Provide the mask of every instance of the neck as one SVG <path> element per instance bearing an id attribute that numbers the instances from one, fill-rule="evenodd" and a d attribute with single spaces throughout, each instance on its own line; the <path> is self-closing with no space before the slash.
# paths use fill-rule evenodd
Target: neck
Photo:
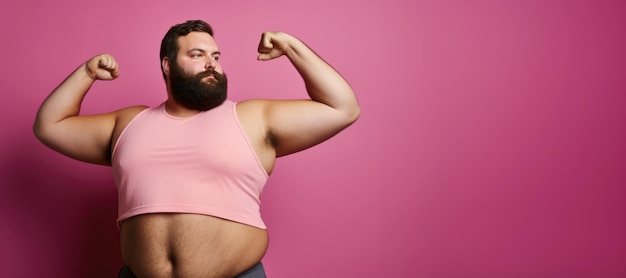
<path id="1" fill-rule="evenodd" d="M 188 117 L 193 116 L 199 113 L 200 111 L 192 109 L 187 108 L 179 104 L 174 100 L 171 97 L 166 100 L 165 105 L 165 109 L 167 113 L 173 116 L 178 117 Z"/>

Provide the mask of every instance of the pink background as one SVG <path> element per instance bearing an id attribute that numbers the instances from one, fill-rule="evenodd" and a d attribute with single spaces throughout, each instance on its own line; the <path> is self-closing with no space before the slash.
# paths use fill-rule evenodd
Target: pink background
<path id="1" fill-rule="evenodd" d="M 287 60 L 256 62 L 256 46 L 262 30 L 282 30 L 302 38 L 351 82 L 362 104 L 362 117 L 354 126 L 320 146 L 279 160 L 262 198 L 262 211 L 272 239 L 264 261 L 269 277 L 626 277 L 626 5 L 624 1 L 380 1 L 189 1 L 6 1 L 0 4 L 1 54 L 0 87 L 3 97 L 0 138 L 0 277 L 114 277 L 121 264 L 116 225 L 116 193 L 110 169 L 73 161 L 46 148 L 33 137 L 31 127 L 37 107 L 54 87 L 80 64 L 95 54 L 108 51 L 120 61 L 122 75 L 117 81 L 95 83 L 82 108 L 85 113 L 102 112 L 133 104 L 157 105 L 166 97 L 158 60 L 159 41 L 171 25 L 196 17 L 214 25 L 224 68 L 229 75 L 231 99 L 305 97 L 301 80 Z"/>

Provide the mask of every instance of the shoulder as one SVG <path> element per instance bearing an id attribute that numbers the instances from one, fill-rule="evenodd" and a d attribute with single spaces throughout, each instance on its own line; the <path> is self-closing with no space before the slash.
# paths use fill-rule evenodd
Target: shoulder
<path id="1" fill-rule="evenodd" d="M 236 108 L 239 113 L 253 114 L 260 115 L 267 115 L 267 113 L 276 108 L 279 108 L 285 106 L 293 106 L 301 100 L 292 100 L 270 99 L 248 99 L 240 102 L 236 102 Z"/>
<path id="2" fill-rule="evenodd" d="M 125 128 L 131 120 L 135 118 L 138 114 L 147 109 L 149 109 L 149 107 L 144 105 L 135 105 L 137 106 L 132 106 L 120 109 L 115 111 L 114 113 L 116 117 L 116 129 L 120 130 Z"/>
<path id="3" fill-rule="evenodd" d="M 119 114 L 138 113 L 151 107 L 144 105 L 136 105 L 134 106 L 127 107 L 117 110 L 116 112 L 119 116 Z"/>
<path id="4" fill-rule="evenodd" d="M 148 106 L 144 105 L 136 105 L 117 110 L 113 113 L 115 113 L 118 120 L 126 118 L 133 118 L 138 114 L 143 111 L 149 108 Z"/>
<path id="5" fill-rule="evenodd" d="M 120 109 L 113 112 L 115 115 L 116 119 L 114 128 L 112 132 L 112 138 L 111 142 L 112 142 L 111 146 L 115 146 L 116 143 L 121 133 L 136 116 L 143 111 L 150 107 L 143 105 L 137 105 Z"/>
<path id="6" fill-rule="evenodd" d="M 235 104 L 238 110 L 255 110 L 260 109 L 266 105 L 268 105 L 266 104 L 272 100 L 260 99 L 249 99 L 247 100 L 246 100 L 235 102 Z"/>
<path id="7" fill-rule="evenodd" d="M 243 101 L 235 102 L 235 109 L 239 117 L 250 117 L 257 118 L 263 116 L 272 101 L 264 99 L 249 99 Z"/>
<path id="8" fill-rule="evenodd" d="M 238 119 L 243 128 L 250 137 L 252 137 L 251 134 L 257 134 L 259 138 L 264 138 L 267 132 L 267 126 L 266 115 L 265 111 L 267 110 L 268 104 L 272 101 L 261 99 L 251 99 L 246 101 L 235 102 L 235 112 Z"/>

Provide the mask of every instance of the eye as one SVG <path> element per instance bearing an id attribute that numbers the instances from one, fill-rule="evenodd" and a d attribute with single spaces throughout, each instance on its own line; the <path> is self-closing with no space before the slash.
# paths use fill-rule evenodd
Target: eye
<path id="1" fill-rule="evenodd" d="M 192 53 L 191 56 L 193 58 L 201 58 L 204 56 L 200 53 Z"/>
<path id="2" fill-rule="evenodd" d="M 221 56 L 213 56 L 213 58 L 215 61 L 219 61 L 220 57 Z"/>

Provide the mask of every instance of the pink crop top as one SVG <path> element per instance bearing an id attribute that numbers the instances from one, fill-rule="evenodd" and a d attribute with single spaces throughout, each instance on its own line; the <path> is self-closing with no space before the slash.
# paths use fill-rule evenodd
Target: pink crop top
<path id="1" fill-rule="evenodd" d="M 166 113 L 164 103 L 157 107 L 147 109 L 141 112 L 132 120 L 121 134 L 113 150 L 112 157 L 112 166 L 118 191 L 118 224 L 125 219 L 141 214 L 152 213 L 184 213 L 203 214 L 218 217 L 264 229 L 266 227 L 260 215 L 260 196 L 268 176 L 241 127 L 236 114 L 235 103 L 227 101 L 219 107 L 188 117 L 175 117 Z"/>

